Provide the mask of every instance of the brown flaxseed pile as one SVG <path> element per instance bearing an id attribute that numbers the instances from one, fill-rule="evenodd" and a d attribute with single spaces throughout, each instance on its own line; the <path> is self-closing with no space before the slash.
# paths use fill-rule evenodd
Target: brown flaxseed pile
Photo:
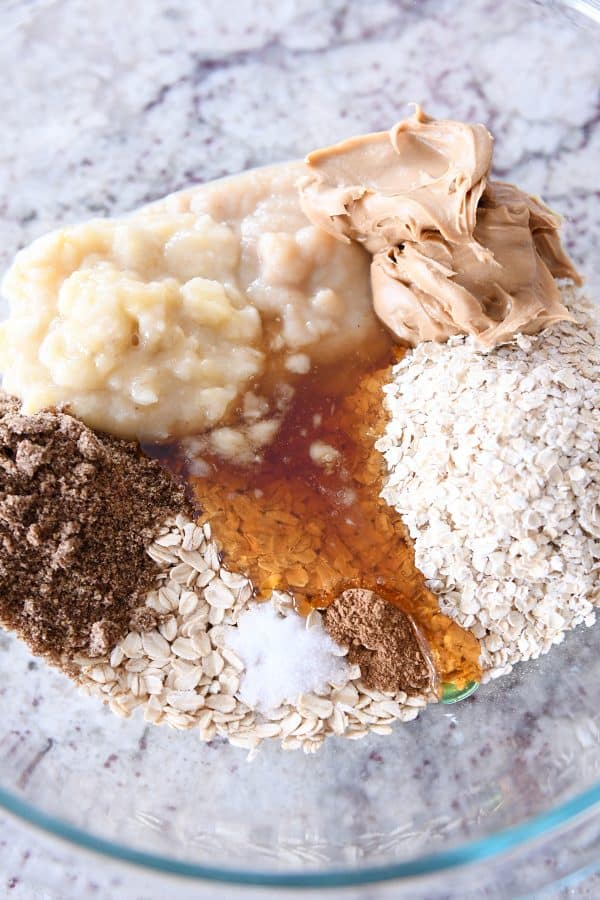
<path id="1" fill-rule="evenodd" d="M 21 415 L 19 401 L 0 393 L 0 625 L 17 632 L 34 652 L 64 664 L 76 654 L 101 655 L 109 651 L 126 632 L 154 579 L 156 566 L 144 550 L 167 519 L 187 509 L 182 489 L 157 463 L 144 457 L 136 444 L 97 434 L 63 411 L 45 411 L 31 416 Z"/>
<path id="2" fill-rule="evenodd" d="M 325 628 L 337 643 L 348 646 L 348 660 L 359 665 L 363 682 L 366 686 L 385 692 L 391 691 L 420 692 L 432 687 L 432 666 L 426 649 L 420 640 L 410 617 L 372 591 L 364 589 L 350 589 L 343 592 L 326 610 L 323 617 Z"/>

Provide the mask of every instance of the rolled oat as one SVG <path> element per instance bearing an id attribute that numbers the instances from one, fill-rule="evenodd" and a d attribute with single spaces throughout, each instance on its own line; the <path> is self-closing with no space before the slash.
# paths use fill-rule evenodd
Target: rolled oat
<path id="1" fill-rule="evenodd" d="M 533 337 L 520 336 L 486 356 L 469 338 L 454 337 L 446 344 L 422 343 L 394 368 L 394 381 L 384 390 L 391 419 L 377 446 L 384 455 L 389 472 L 382 496 L 401 513 L 414 541 L 416 565 L 424 572 L 429 588 L 439 595 L 440 608 L 479 638 L 484 680 L 507 673 L 516 661 L 536 658 L 561 641 L 566 631 L 582 623 L 592 625 L 600 598 L 600 317 L 588 301 L 563 292 L 576 322 L 563 322 Z"/>

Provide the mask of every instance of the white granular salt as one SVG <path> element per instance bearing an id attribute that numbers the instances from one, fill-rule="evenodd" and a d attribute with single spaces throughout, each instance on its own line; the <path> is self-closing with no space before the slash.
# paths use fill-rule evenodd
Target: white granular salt
<path id="1" fill-rule="evenodd" d="M 286 615 L 280 614 L 271 602 L 254 604 L 240 615 L 236 628 L 228 628 L 224 637 L 227 645 L 239 655 L 245 666 L 241 679 L 239 693 L 240 699 L 250 707 L 266 713 L 285 703 L 295 703 L 301 694 L 327 692 L 331 685 L 345 685 L 350 677 L 348 664 L 339 647 L 326 632 L 319 620 L 313 627 L 306 627 L 306 621 L 292 611 Z"/>
<path id="2" fill-rule="evenodd" d="M 384 454 L 389 474 L 382 496 L 401 513 L 414 541 L 416 565 L 425 573 L 429 587 L 439 595 L 441 609 L 479 637 L 485 680 L 508 672 L 516 661 L 537 657 L 562 640 L 566 630 L 595 621 L 594 607 L 600 603 L 600 324 L 598 309 L 564 291 L 577 322 L 559 324 L 534 337 L 522 336 L 488 354 L 480 353 L 471 338 L 452 338 L 447 344 L 423 343 L 413 350 L 393 369 L 394 381 L 386 387 L 386 406 L 392 418 L 377 448 Z"/>

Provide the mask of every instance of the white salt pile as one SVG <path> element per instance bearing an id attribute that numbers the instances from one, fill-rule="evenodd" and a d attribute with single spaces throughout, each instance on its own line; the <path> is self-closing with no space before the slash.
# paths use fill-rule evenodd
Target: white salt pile
<path id="1" fill-rule="evenodd" d="M 577 323 L 561 323 L 534 337 L 521 337 L 487 355 L 479 352 L 471 339 L 453 338 L 446 344 L 423 343 L 410 352 L 394 370 L 394 382 L 386 387 L 386 406 L 393 417 L 377 446 L 384 454 L 389 473 L 382 496 L 401 513 L 414 541 L 416 565 L 423 571 L 432 590 L 440 596 L 440 608 L 474 633 L 482 642 L 481 661 L 486 680 L 508 672 L 517 660 L 535 658 L 563 639 L 566 630 L 595 621 L 594 607 L 600 603 L 600 313 L 585 300 L 570 298 L 564 293 Z"/>
<path id="2" fill-rule="evenodd" d="M 250 707 L 266 713 L 286 703 L 295 703 L 302 693 L 330 693 L 331 685 L 340 686 L 345 685 L 351 676 L 350 668 L 344 656 L 344 651 L 334 642 L 323 628 L 320 615 L 307 620 L 292 612 L 286 615 L 280 614 L 271 601 L 251 606 L 239 616 L 237 627 L 226 629 L 225 642 L 243 661 L 245 669 L 240 682 L 239 697 Z"/>

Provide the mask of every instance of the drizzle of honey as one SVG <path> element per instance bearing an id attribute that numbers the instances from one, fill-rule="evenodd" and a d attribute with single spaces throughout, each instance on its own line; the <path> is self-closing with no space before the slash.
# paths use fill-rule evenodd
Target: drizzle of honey
<path id="1" fill-rule="evenodd" d="M 300 382 L 280 430 L 259 464 L 248 467 L 236 466 L 217 457 L 202 454 L 212 471 L 208 477 L 186 476 L 201 512 L 200 521 L 208 521 L 235 569 L 247 573 L 262 598 L 275 589 L 292 592 L 300 613 L 306 613 L 313 607 L 324 608 L 346 588 L 357 587 L 372 589 L 411 615 L 427 639 L 441 682 L 461 687 L 480 678 L 479 645 L 475 637 L 440 612 L 435 595 L 426 587 L 422 573 L 415 567 L 413 550 L 400 516 L 379 497 L 384 477 L 384 461 L 373 445 L 386 426 L 382 386 L 391 380 L 391 354 L 365 369 L 364 363 L 348 361 L 343 372 L 317 372 Z M 336 465 L 327 468 L 314 463 L 309 450 L 314 441 L 324 441 L 340 453 Z M 351 392 L 339 387 L 351 383 Z"/>

